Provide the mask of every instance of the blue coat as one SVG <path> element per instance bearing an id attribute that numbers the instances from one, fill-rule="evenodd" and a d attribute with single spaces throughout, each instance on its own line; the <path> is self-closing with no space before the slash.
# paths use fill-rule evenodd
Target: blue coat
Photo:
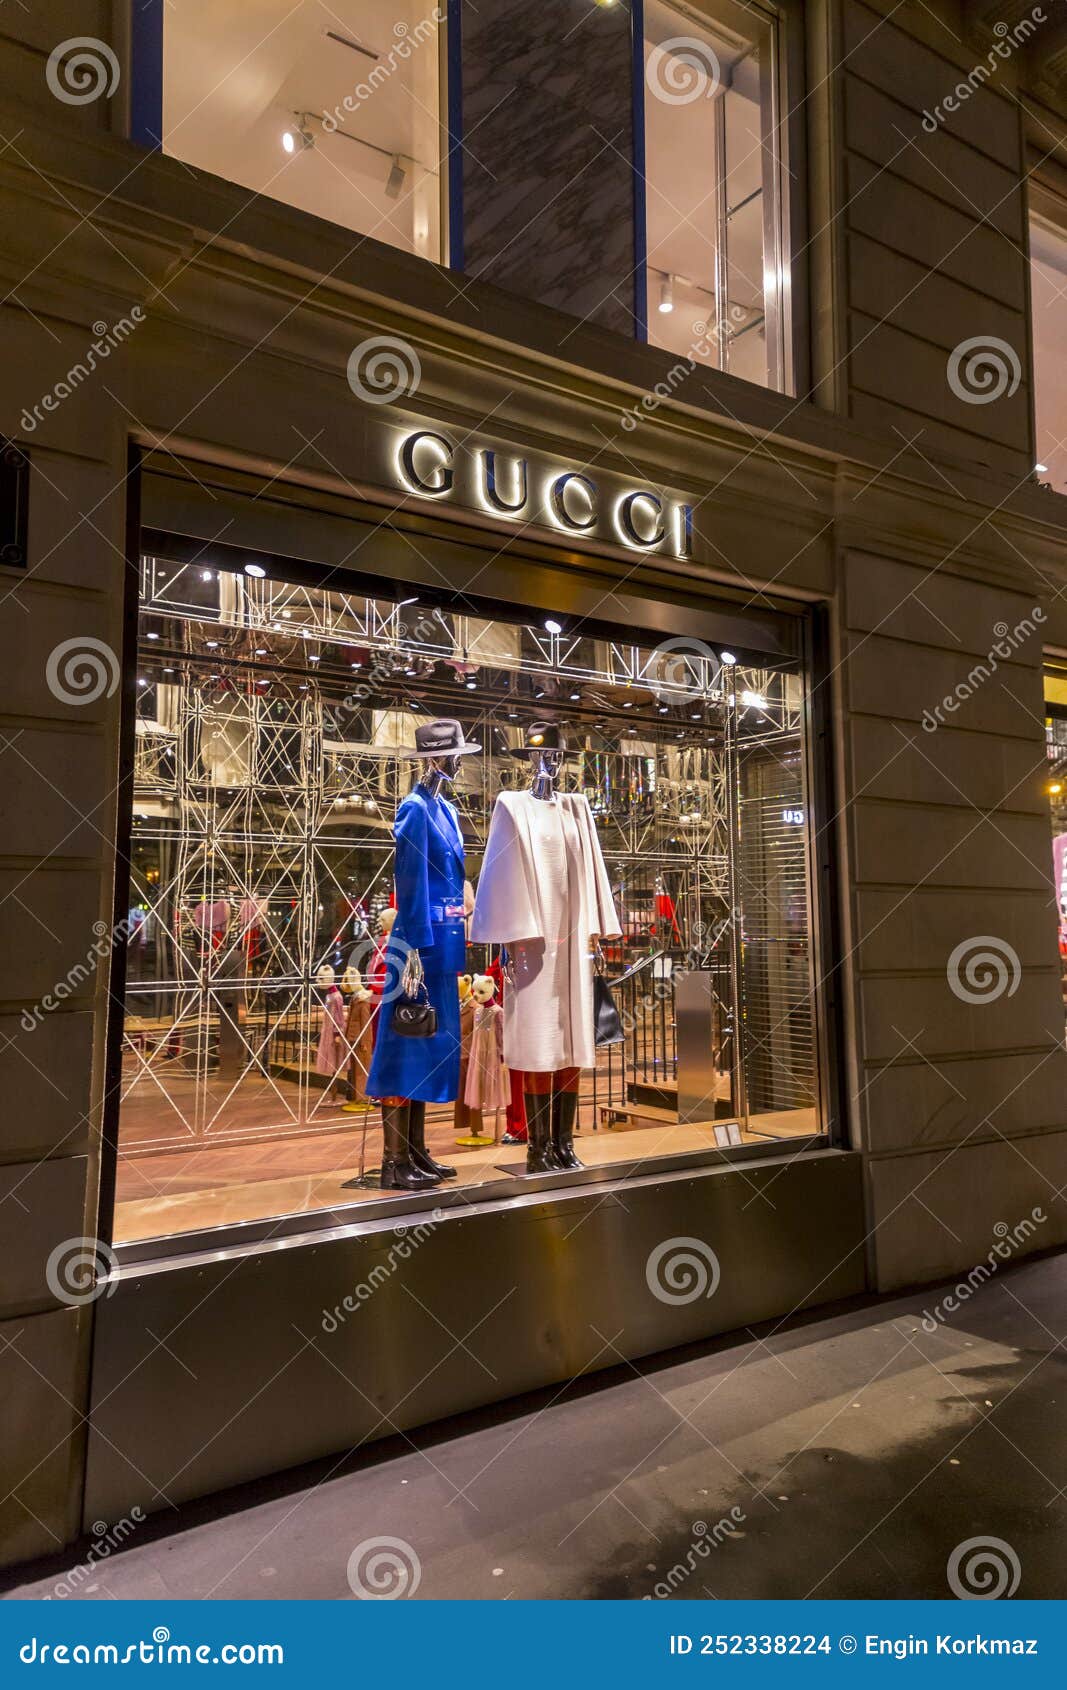
<path id="1" fill-rule="evenodd" d="M 401 804 L 394 825 L 397 917 L 385 953 L 386 972 L 377 1036 L 366 1088 L 371 1097 L 396 1096 L 424 1102 L 451 1102 L 458 1094 L 460 1062 L 460 1025 L 457 976 L 465 967 L 466 946 L 463 914 L 464 850 L 456 809 L 418 784 Z M 405 961 L 410 948 L 416 948 L 422 960 L 428 997 L 437 1013 L 437 1031 L 431 1039 L 395 1035 L 390 1024 Z"/>

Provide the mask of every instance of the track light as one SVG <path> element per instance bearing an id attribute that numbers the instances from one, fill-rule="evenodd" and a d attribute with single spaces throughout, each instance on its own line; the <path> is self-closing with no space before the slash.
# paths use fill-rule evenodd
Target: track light
<path id="1" fill-rule="evenodd" d="M 307 114 L 294 113 L 295 125 L 283 131 L 281 141 L 284 151 L 291 156 L 299 151 L 314 148 L 315 138 L 308 124 Z"/>
<path id="2" fill-rule="evenodd" d="M 406 180 L 407 172 L 398 155 L 394 155 L 385 186 L 385 196 L 394 199 L 398 199 L 402 193 Z"/>
<path id="3" fill-rule="evenodd" d="M 672 312 L 674 308 L 673 289 L 673 276 L 667 272 L 661 281 L 658 310 L 665 314 Z"/>

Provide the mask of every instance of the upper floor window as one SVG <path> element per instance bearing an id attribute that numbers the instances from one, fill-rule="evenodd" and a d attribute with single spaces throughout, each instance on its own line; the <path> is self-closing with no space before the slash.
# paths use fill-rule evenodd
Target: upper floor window
<path id="1" fill-rule="evenodd" d="M 750 4 L 711 0 L 696 10 L 658 0 L 645 0 L 643 33 L 648 337 L 653 344 L 754 382 L 779 388 L 787 386 L 782 335 L 783 281 L 777 124 L 775 24 L 771 15 Z"/>
<path id="2" fill-rule="evenodd" d="M 421 256 L 441 258 L 440 81 L 439 44 L 443 7 L 428 8 L 421 0 L 262 0 L 239 5 L 212 0 L 175 0 L 163 14 L 162 141 L 165 152 L 266 196 Z"/>
<path id="3" fill-rule="evenodd" d="M 1030 239 L 1035 411 L 1036 472 L 1039 480 L 1061 492 L 1067 492 L 1067 235 L 1045 218 L 1031 217 Z"/>

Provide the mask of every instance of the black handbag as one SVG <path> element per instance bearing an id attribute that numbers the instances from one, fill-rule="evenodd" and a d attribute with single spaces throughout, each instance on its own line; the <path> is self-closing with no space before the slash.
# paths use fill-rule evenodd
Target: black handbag
<path id="1" fill-rule="evenodd" d="M 415 1038 L 430 1038 L 437 1032 L 437 1012 L 429 1000 L 420 958 L 417 951 L 411 951 L 406 962 L 401 983 L 404 994 L 394 1004 L 391 1021 L 391 1030 L 398 1035 Z"/>
<path id="2" fill-rule="evenodd" d="M 593 999 L 594 1043 L 596 1047 L 615 1045 L 624 1041 L 625 1033 L 620 1015 L 607 980 L 601 973 L 595 973 L 593 981 Z"/>
<path id="3" fill-rule="evenodd" d="M 429 1000 L 425 985 L 420 987 L 423 997 L 399 998 L 394 1005 L 390 1029 L 396 1034 L 416 1038 L 430 1038 L 437 1032 L 437 1013 Z"/>

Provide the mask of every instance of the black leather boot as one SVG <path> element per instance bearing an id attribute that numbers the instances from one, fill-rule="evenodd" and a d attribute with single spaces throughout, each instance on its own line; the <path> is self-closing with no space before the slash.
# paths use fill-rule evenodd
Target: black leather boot
<path id="1" fill-rule="evenodd" d="M 568 1169 L 578 1169 L 584 1166 L 575 1152 L 573 1140 L 574 1127 L 577 1115 L 578 1095 L 577 1091 L 560 1091 L 552 1094 L 551 1130 L 553 1147 L 561 1166 Z"/>
<path id="2" fill-rule="evenodd" d="M 413 1101 L 409 1105 L 410 1117 L 409 1139 L 411 1161 L 417 1169 L 431 1176 L 435 1181 L 439 1181 L 456 1177 L 457 1170 L 453 1167 L 438 1163 L 427 1151 L 425 1140 L 425 1103 Z"/>
<path id="3" fill-rule="evenodd" d="M 557 1171 L 560 1165 L 557 1161 L 551 1139 L 551 1095 L 524 1093 L 528 1134 L 526 1169 L 527 1174 L 539 1174 Z"/>
<path id="4" fill-rule="evenodd" d="M 438 1184 L 437 1180 L 417 1167 L 412 1159 L 409 1140 L 411 1103 L 405 1102 L 401 1104 L 382 1103 L 383 1136 L 383 1153 L 381 1169 L 381 1189 L 417 1191 L 427 1190 Z"/>

